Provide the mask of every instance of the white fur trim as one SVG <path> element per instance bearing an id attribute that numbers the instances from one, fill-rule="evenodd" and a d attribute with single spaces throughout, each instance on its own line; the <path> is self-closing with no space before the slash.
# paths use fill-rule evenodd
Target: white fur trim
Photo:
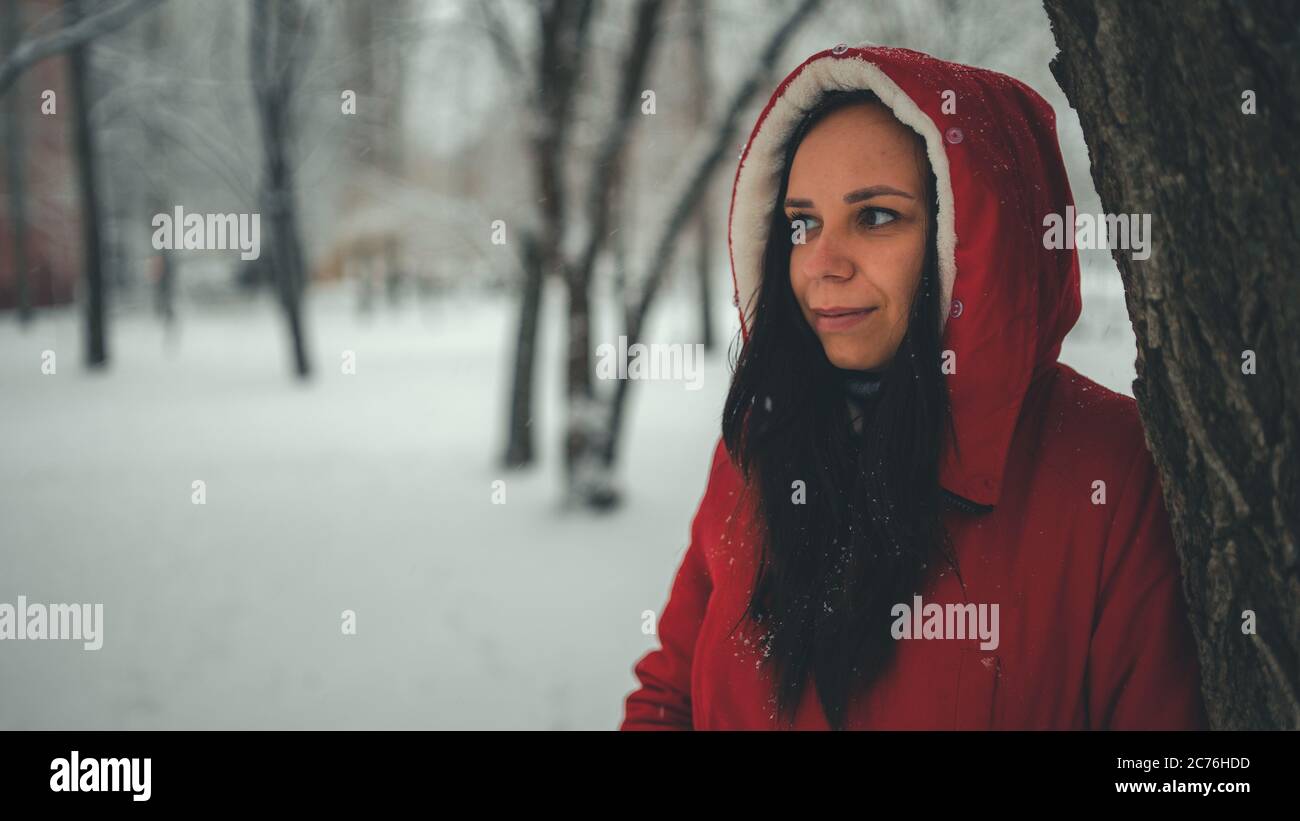
<path id="1" fill-rule="evenodd" d="M 781 178 L 783 158 L 781 149 L 806 112 L 814 106 L 824 91 L 868 89 L 875 93 L 899 121 L 913 129 L 925 139 L 927 155 L 938 185 L 937 246 L 941 284 L 940 305 L 940 329 L 946 324 L 956 272 L 955 255 L 956 242 L 954 200 L 948 162 L 941 131 L 883 70 L 859 56 L 848 58 L 827 55 L 806 65 L 768 112 L 757 134 L 753 136 L 736 182 L 731 231 L 732 252 L 739 303 L 747 318 L 760 280 L 763 253 L 770 220 Z M 875 45 L 866 41 L 857 47 Z"/>

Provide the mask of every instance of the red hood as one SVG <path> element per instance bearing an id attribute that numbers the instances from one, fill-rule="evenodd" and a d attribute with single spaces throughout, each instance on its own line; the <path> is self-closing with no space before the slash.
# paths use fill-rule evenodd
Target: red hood
<path id="1" fill-rule="evenodd" d="M 942 349 L 954 351 L 957 371 L 946 378 L 960 454 L 945 440 L 939 476 L 944 488 L 974 502 L 991 506 L 999 500 L 1006 458 L 1021 406 L 1032 379 L 1055 364 L 1064 337 L 1077 320 L 1081 307 L 1077 252 L 1043 248 L 1044 216 L 1050 213 L 1064 215 L 1073 200 L 1056 136 L 1054 110 L 1036 92 L 1008 75 L 940 60 L 915 51 L 864 44 L 857 47 L 839 46 L 813 54 L 782 81 L 758 118 L 742 154 L 733 187 L 728 234 L 736 305 L 740 307 L 742 335 L 748 337 L 747 313 L 760 276 L 763 249 L 781 174 L 781 143 L 826 89 L 869 89 L 875 92 L 900 120 L 923 136 L 939 188 L 938 234 L 943 322 Z"/>

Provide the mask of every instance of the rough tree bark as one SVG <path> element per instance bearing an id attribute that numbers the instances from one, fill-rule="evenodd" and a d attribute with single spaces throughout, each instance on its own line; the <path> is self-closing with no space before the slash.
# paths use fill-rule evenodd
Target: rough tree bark
<path id="1" fill-rule="evenodd" d="M 1152 254 L 1146 261 L 1115 251 L 1137 340 L 1135 394 L 1158 469 L 1180 557 L 1203 674 L 1203 689 L 1212 726 L 1223 729 L 1300 728 L 1300 582 L 1297 578 L 1297 541 L 1300 536 L 1300 490 L 1294 458 L 1300 450 L 1300 283 L 1293 266 L 1300 253 L 1300 188 L 1295 159 L 1300 153 L 1300 41 L 1296 37 L 1298 14 L 1294 0 L 1237 3 L 1226 0 L 1157 0 L 1153 2 L 1045 0 L 1059 49 L 1052 70 L 1080 118 L 1092 161 L 1092 174 L 1106 212 L 1152 214 Z M 1245 610 L 1256 615 L 1256 632 L 1246 629 Z"/>

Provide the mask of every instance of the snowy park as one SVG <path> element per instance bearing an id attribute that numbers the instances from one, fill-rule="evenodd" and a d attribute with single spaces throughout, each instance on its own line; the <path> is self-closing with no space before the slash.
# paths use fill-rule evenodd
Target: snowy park
<path id="1" fill-rule="evenodd" d="M 0 601 L 103 603 L 103 647 L 89 652 L 78 642 L 6 641 L 0 672 L 0 728 L 460 728 L 607 729 L 617 725 L 636 659 L 657 643 L 642 631 L 642 611 L 662 609 L 701 494 L 729 375 L 723 347 L 706 362 L 700 391 L 672 381 L 646 381 L 633 406 L 620 479 L 628 491 L 625 505 L 606 515 L 564 509 L 555 453 L 562 408 L 559 390 L 543 390 L 538 406 L 540 465 L 524 473 L 498 468 L 512 301 L 479 296 L 419 302 L 361 317 L 347 288 L 312 293 L 309 331 L 321 368 L 307 386 L 287 381 L 282 326 L 270 302 L 186 314 L 172 335 L 147 315 L 115 318 L 112 369 L 90 373 L 79 365 L 80 324 L 76 311 L 48 312 L 26 330 L 0 323 Z M 1061 358 L 1112 389 L 1129 392 L 1133 352 L 1116 275 L 1107 285 L 1086 287 L 1083 317 Z M 656 331 L 667 339 L 685 336 L 686 295 L 674 294 Z M 559 365 L 558 332 L 542 338 L 542 370 Z M 355 612 L 355 635 L 340 630 L 344 610 Z M 493 504 L 493 481 L 505 481 L 505 504 Z M 55 374 L 41 372 L 44 351 L 55 352 Z M 343 374 L 343 351 L 355 353 L 355 374 Z M 206 486 L 205 504 L 193 503 L 195 480 Z"/>

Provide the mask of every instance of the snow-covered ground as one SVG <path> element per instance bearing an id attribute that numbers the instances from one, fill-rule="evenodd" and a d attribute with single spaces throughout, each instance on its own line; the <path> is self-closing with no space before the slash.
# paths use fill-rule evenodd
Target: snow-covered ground
<path id="1" fill-rule="evenodd" d="M 6 641 L 0 644 L 0 728 L 610 728 L 617 725 L 635 661 L 656 642 L 641 632 L 642 611 L 661 609 L 686 542 L 690 518 L 702 492 L 728 374 L 722 350 L 707 362 L 702 390 L 690 391 L 679 381 L 638 384 L 621 472 L 629 500 L 619 512 L 597 516 L 562 510 L 556 449 L 560 419 L 558 321 L 549 321 L 541 353 L 537 426 L 541 465 L 522 476 L 498 470 L 513 301 L 455 296 L 358 318 L 346 288 L 312 293 L 307 324 L 318 376 L 305 387 L 290 380 L 282 325 L 270 302 L 187 311 L 170 343 L 154 320 L 137 314 L 113 317 L 110 370 L 90 375 L 81 367 L 78 313 L 48 312 L 24 332 L 11 315 L 0 317 L 0 602 L 103 602 L 104 648 L 85 652 L 80 642 Z M 1134 351 L 1116 276 L 1111 287 L 1086 294 L 1084 319 L 1062 357 L 1106 386 L 1129 393 Z M 679 301 L 660 306 L 657 333 L 665 339 L 692 339 L 693 309 Z M 342 611 L 356 611 L 357 635 L 341 633 Z M 506 504 L 492 504 L 492 482 L 506 480 Z M 56 374 L 41 374 L 42 351 L 56 353 Z M 343 351 L 355 352 L 356 374 L 342 374 Z M 206 505 L 191 503 L 195 480 L 206 484 Z"/>

